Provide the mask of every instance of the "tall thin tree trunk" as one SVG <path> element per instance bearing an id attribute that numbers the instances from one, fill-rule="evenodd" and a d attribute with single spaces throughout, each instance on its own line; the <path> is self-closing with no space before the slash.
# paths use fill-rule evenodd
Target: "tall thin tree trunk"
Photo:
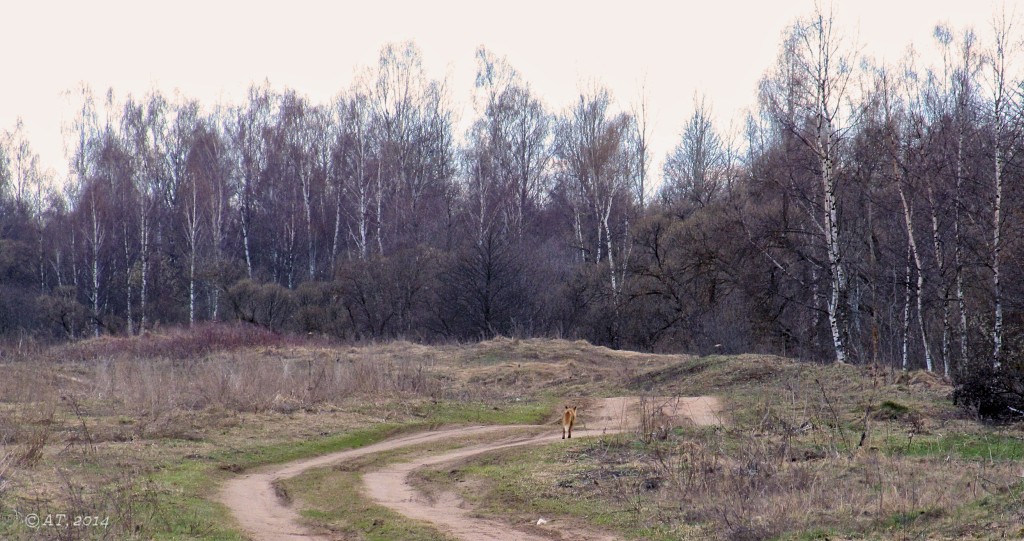
<path id="1" fill-rule="evenodd" d="M 914 234 L 913 221 L 913 210 L 907 201 L 903 182 L 897 177 L 900 198 L 903 210 L 906 232 L 908 240 L 908 245 L 917 277 L 914 294 L 916 298 L 916 306 L 926 368 L 929 372 L 933 372 L 933 363 L 931 355 L 930 346 L 927 336 L 922 300 L 923 294 L 924 280 L 920 255 Z"/>
<path id="2" fill-rule="evenodd" d="M 311 182 L 311 175 L 303 171 L 302 191 L 304 208 L 307 239 L 308 279 L 314 280 L 316 272 L 316 258 L 314 234 L 312 224 L 312 198 L 310 182 Z"/>
<path id="3" fill-rule="evenodd" d="M 845 363 L 847 358 L 846 347 L 843 337 L 841 316 L 843 297 L 842 293 L 845 286 L 845 278 L 839 237 L 838 208 L 836 189 L 836 180 L 834 176 L 832 155 L 833 150 L 831 144 L 826 142 L 823 146 L 823 154 L 821 158 L 823 190 L 824 194 L 825 214 L 826 244 L 828 255 L 831 284 L 831 295 L 828 305 L 828 313 L 829 321 L 837 363 Z M 823 137 L 826 141 L 832 136 L 827 134 Z"/>
<path id="4" fill-rule="evenodd" d="M 128 331 L 129 335 L 135 335 L 132 306 L 133 302 L 132 293 L 132 265 L 130 257 L 130 247 L 128 227 L 128 220 L 123 221 L 123 230 L 124 240 L 123 240 L 125 260 L 125 275 L 126 297 L 126 315 Z"/>
<path id="5" fill-rule="evenodd" d="M 38 239 L 39 275 L 40 293 L 45 292 L 46 288 L 45 272 L 46 258 L 42 224 L 40 223 L 37 229 Z"/>
<path id="6" fill-rule="evenodd" d="M 963 273 L 964 269 L 963 256 L 963 242 L 961 228 L 961 210 L 963 203 L 964 157 L 964 142 L 965 138 L 963 120 L 959 120 L 956 165 L 954 223 L 954 256 L 956 296 L 959 315 L 958 326 L 960 357 L 959 368 L 962 370 L 967 362 L 969 353 L 968 344 L 967 310 L 964 292 Z"/>
<path id="7" fill-rule="evenodd" d="M 189 326 L 193 328 L 195 321 L 196 277 L 195 273 L 196 265 L 196 259 L 195 250 L 193 249 L 190 255 L 189 270 Z"/>
<path id="8" fill-rule="evenodd" d="M 342 190 L 340 185 L 336 188 L 335 201 L 335 207 L 334 226 L 332 234 L 331 249 L 331 259 L 332 273 L 337 264 L 337 258 L 340 247 L 341 224 L 342 218 Z"/>
<path id="9" fill-rule="evenodd" d="M 941 360 L 945 377 L 949 375 L 949 348 L 950 326 L 949 320 L 950 304 L 950 289 L 948 284 L 949 280 L 946 274 L 946 265 L 941 237 L 939 217 L 933 188 L 930 183 L 927 187 L 930 206 L 932 240 L 937 271 L 941 281 L 942 307 L 942 319 Z"/>
<path id="10" fill-rule="evenodd" d="M 1003 145 L 1008 141 L 1004 140 L 1010 105 L 1007 63 L 1013 47 L 1011 43 L 1011 24 L 1005 19 L 1005 9 L 995 30 L 995 50 L 991 62 L 993 81 L 992 112 L 993 116 L 993 150 L 994 182 L 992 225 L 992 249 L 991 256 L 994 316 L 992 331 L 993 348 L 992 365 L 995 369 L 1000 369 L 1002 358 L 1003 334 L 1003 302 L 1001 284 L 1002 212 L 1003 173 L 1006 157 Z"/>
<path id="11" fill-rule="evenodd" d="M 198 247 L 199 225 L 198 188 L 197 184 L 198 180 L 193 177 L 191 185 L 191 197 L 190 206 L 186 208 L 186 224 L 188 228 L 189 256 L 189 327 L 194 326 L 195 320 L 196 282 L 196 263 Z"/>
<path id="12" fill-rule="evenodd" d="M 383 241 L 383 200 L 384 194 L 382 172 L 382 161 L 378 161 L 377 183 L 376 204 L 376 230 L 379 255 L 383 256 L 384 252 Z"/>
<path id="13" fill-rule="evenodd" d="M 619 287 L 617 276 L 617 271 L 613 251 L 613 242 L 609 224 L 611 209 L 610 201 L 602 215 L 602 222 L 607 250 L 607 257 L 610 274 L 610 284 L 613 297 L 613 301 L 617 304 L 618 299 Z"/>
<path id="14" fill-rule="evenodd" d="M 1000 270 L 1001 250 L 1001 217 L 1002 195 L 1002 173 L 1003 165 L 1000 147 L 1001 141 L 1000 127 L 996 126 L 995 163 L 993 222 L 992 270 L 993 274 L 994 317 L 992 336 L 993 336 L 993 365 L 997 370 L 1001 365 L 1001 356 L 1003 332 L 1003 313 Z"/>
<path id="15" fill-rule="evenodd" d="M 909 370 L 909 338 L 911 295 L 911 288 L 912 268 L 911 264 L 912 258 L 911 250 L 908 244 L 904 285 L 904 300 L 902 338 L 902 369 L 905 371 Z"/>
<path id="16" fill-rule="evenodd" d="M 141 261 L 140 292 L 140 319 L 139 328 L 140 332 L 145 330 L 147 325 L 148 276 L 149 256 L 149 249 L 150 221 L 147 206 L 146 197 L 143 193 L 142 198 L 142 205 L 140 219 L 140 248 L 141 252 L 140 257 Z"/>
<path id="17" fill-rule="evenodd" d="M 240 213 L 242 218 L 240 219 L 243 244 L 243 249 L 246 263 L 247 277 L 251 280 L 253 276 L 251 252 L 250 248 L 249 221 L 247 217 L 247 213 L 243 206 Z"/>
<path id="18" fill-rule="evenodd" d="M 98 214 L 96 206 L 95 194 L 91 194 L 91 199 L 92 237 L 91 236 L 92 258 L 91 262 L 92 270 L 92 284 L 91 297 L 94 336 L 98 337 L 100 333 L 100 275 L 99 252 L 102 237 Z"/>

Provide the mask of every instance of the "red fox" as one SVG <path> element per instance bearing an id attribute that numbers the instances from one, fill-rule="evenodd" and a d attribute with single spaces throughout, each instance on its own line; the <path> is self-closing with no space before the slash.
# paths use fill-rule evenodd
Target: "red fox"
<path id="1" fill-rule="evenodd" d="M 566 433 L 568 433 L 568 438 L 572 438 L 572 429 L 576 419 L 576 414 L 577 406 L 570 407 L 566 404 L 562 419 L 562 424 L 563 430 L 562 439 L 566 439 Z"/>

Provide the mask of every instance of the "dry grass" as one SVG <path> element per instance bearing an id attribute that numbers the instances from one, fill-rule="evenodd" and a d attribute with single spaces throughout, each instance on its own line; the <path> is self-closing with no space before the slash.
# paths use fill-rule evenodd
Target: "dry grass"
<path id="1" fill-rule="evenodd" d="M 0 538 L 36 538 L 48 532 L 19 528 L 19 517 L 31 512 L 80 513 L 112 517 L 110 528 L 99 537 L 122 538 L 162 535 L 197 537 L 226 534 L 210 525 L 217 522 L 216 510 L 195 500 L 215 489 L 212 480 L 241 466 L 289 456 L 287 449 L 303 442 L 314 442 L 380 423 L 419 422 L 433 410 L 455 421 L 478 418 L 468 403 L 487 403 L 478 410 L 506 409 L 504 405 L 529 403 L 551 386 L 542 378 L 526 378 L 517 385 L 472 382 L 462 369 L 489 364 L 485 357 L 496 355 L 516 356 L 509 348 L 534 348 L 536 362 L 564 363 L 582 345 L 557 342 L 548 352 L 542 343 L 501 341 L 484 345 L 431 347 L 404 342 L 343 346 L 312 338 L 287 337 L 244 326 L 224 325 L 170 331 L 139 337 L 105 337 L 49 348 L 27 343 L 5 353 L 0 382 L 0 493 L 5 501 L 0 513 Z M 61 535 L 67 539 L 95 537 L 96 530 L 65 530 Z M 188 504 L 206 515 L 184 516 L 175 508 Z"/>
<path id="2" fill-rule="evenodd" d="M 596 466 L 601 475 L 613 480 L 600 488 L 606 498 L 625 503 L 640 524 L 650 528 L 692 523 L 711 524 L 724 540 L 772 539 L 783 534 L 817 530 L 862 533 L 896 528 L 905 531 L 942 531 L 934 520 L 961 512 L 960 506 L 988 493 L 1008 495 L 1017 481 L 1019 465 L 1007 462 L 985 463 L 959 459 L 931 458 L 921 459 L 874 451 L 847 457 L 824 456 L 819 452 L 801 452 L 799 458 L 778 441 L 735 434 L 720 438 L 696 438 L 657 444 L 633 456 L 612 449 Z"/>
<path id="3" fill-rule="evenodd" d="M 586 501 L 579 513 L 608 513 L 625 529 L 656 540 L 714 535 L 724 539 L 765 539 L 820 530 L 833 537 L 926 538 L 940 532 L 982 537 L 990 530 L 1020 538 L 1024 507 L 1020 502 L 1021 458 L 1013 454 L 1024 434 L 1017 428 L 990 429 L 963 417 L 948 401 L 948 386 L 932 376 L 853 367 L 798 364 L 772 356 L 692 357 L 617 352 L 570 341 L 498 339 L 478 344 L 431 346 L 400 342 L 345 346 L 272 334 L 241 326 L 210 326 L 133 338 L 103 338 L 55 348 L 21 347 L 0 369 L 0 498 L 18 512 L 74 511 L 117 518 L 107 538 L 228 535 L 210 531 L 211 517 L 187 517 L 183 524 L 164 523 L 182 499 L 203 496 L 223 472 L 267 457 L 232 458 L 273 445 L 310 441 L 379 423 L 418 420 L 424 408 L 473 402 L 502 405 L 630 394 L 653 396 L 719 395 L 726 400 L 731 426 L 722 429 L 668 428 L 651 407 L 634 437 L 596 442 L 581 440 L 563 448 L 537 452 L 514 474 L 497 483 L 467 482 L 482 494 L 503 482 L 521 483 L 522 501 Z M 192 487 L 170 475 L 185 464 L 205 482 Z M 984 446 L 967 453 L 975 437 L 990 437 L 1001 446 L 987 459 Z M 30 537 L 28 530 L 11 529 L 11 519 L 0 537 Z M 88 532 L 70 531 L 64 538 L 88 537 Z M 501 502 L 505 512 L 516 512 L 514 502 Z"/>
<path id="4" fill-rule="evenodd" d="M 248 456 L 248 450 L 321 438 L 383 421 L 372 408 L 361 414 L 366 404 L 411 404 L 459 394 L 420 346 L 399 343 L 361 348 L 338 347 L 313 339 L 296 340 L 240 326 L 204 326 L 192 331 L 180 330 L 137 338 L 106 337 L 48 349 L 24 348 L 0 368 L 0 489 L 5 502 L 0 512 L 0 538 L 44 537 L 57 531 L 33 531 L 18 525 L 25 513 L 56 513 L 111 517 L 109 530 L 69 529 L 59 533 L 65 539 L 100 537 L 112 538 L 149 537 L 159 532 L 202 537 L 209 533 L 210 517 L 172 517 L 183 498 L 194 498 L 214 485 L 194 486 L 184 494 L 174 471 L 186 460 L 193 471 L 217 466 L 213 456 L 244 456 L 243 462 L 260 462 L 260 455 Z M 385 406 L 393 421 L 400 421 L 407 409 Z"/>
<path id="5" fill-rule="evenodd" d="M 424 476 L 445 485 L 433 490 L 456 490 L 488 512 L 516 515 L 522 521 L 537 516 L 589 519 L 618 528 L 624 536 L 651 539 L 901 539 L 1016 538 L 1024 536 L 1023 484 L 1024 434 L 1020 427 L 989 428 L 963 416 L 948 400 L 949 387 L 935 376 L 842 366 L 807 365 L 773 357 L 743 356 L 736 358 L 654 358 L 614 375 L 605 368 L 605 378 L 625 377 L 626 381 L 588 383 L 593 393 L 621 384 L 641 394 L 641 417 L 634 435 L 571 443 L 564 448 L 512 451 L 457 468 L 460 478 L 451 480 L 447 468 Z M 730 425 L 714 428 L 686 426 L 669 429 L 654 396 L 714 394 L 725 399 Z M 525 377 L 510 369 L 502 377 L 520 381 Z"/>

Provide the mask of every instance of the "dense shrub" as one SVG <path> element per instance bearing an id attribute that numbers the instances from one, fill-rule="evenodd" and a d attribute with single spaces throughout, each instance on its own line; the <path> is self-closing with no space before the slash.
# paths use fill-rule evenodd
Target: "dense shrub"
<path id="1" fill-rule="evenodd" d="M 970 412 L 984 419 L 999 421 L 1024 418 L 1024 364 L 1018 358 L 995 368 L 990 359 L 973 359 L 957 379 L 953 395 L 954 402 Z"/>

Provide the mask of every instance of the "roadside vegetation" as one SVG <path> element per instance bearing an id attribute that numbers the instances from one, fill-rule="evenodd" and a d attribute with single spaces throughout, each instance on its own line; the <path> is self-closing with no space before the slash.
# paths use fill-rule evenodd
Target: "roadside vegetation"
<path id="1" fill-rule="evenodd" d="M 5 350 L 0 387 L 0 539 L 136 539 L 241 538 L 226 510 L 213 500 L 221 481 L 246 469 L 368 444 L 405 431 L 422 430 L 448 424 L 535 424 L 545 419 L 553 403 L 509 392 L 496 386 L 467 384 L 458 371 L 464 358 L 488 354 L 475 347 L 432 348 L 404 342 L 353 347 L 275 334 L 249 326 L 215 325 L 132 338 L 105 337 L 62 346 Z M 106 524 L 86 527 L 25 526 L 28 515 L 40 517 L 97 517 Z"/>
<path id="2" fill-rule="evenodd" d="M 734 357 L 679 358 L 663 367 L 641 373 L 623 382 L 627 392 L 647 397 L 646 417 L 632 433 L 529 449 L 511 449 L 458 464 L 420 471 L 418 481 L 425 492 L 455 491 L 483 513 L 511 516 L 513 521 L 584 521 L 601 524 L 633 539 L 987 539 L 1024 537 L 1024 433 L 1019 425 L 986 425 L 968 416 L 950 402 L 951 387 L 932 374 L 836 365 L 809 365 L 773 357 L 750 355 Z M 715 394 L 726 402 L 726 424 L 716 427 L 664 427 L 657 416 L 659 397 L 700 395 Z"/>
<path id="3" fill-rule="evenodd" d="M 646 414 L 632 433 L 501 451 L 419 472 L 414 482 L 429 494 L 455 491 L 477 512 L 522 524 L 544 518 L 556 524 L 587 523 L 632 539 L 871 539 L 1018 538 L 1024 536 L 1024 432 L 1018 424 L 984 424 L 951 403 L 952 387 L 933 374 L 844 365 L 816 365 L 763 355 L 691 357 L 614 351 L 578 341 L 497 339 L 476 344 L 428 346 L 402 342 L 353 346 L 276 334 L 246 326 L 219 325 L 132 338 L 100 338 L 69 345 L 5 350 L 0 400 L 0 539 L 242 539 L 236 524 L 214 497 L 223 481 L 251 468 L 366 445 L 403 432 L 460 424 L 542 424 L 557 432 L 556 417 L 563 403 L 581 403 L 580 422 L 585 425 L 587 398 L 639 394 Z M 312 528 L 352 539 L 445 539 L 441 533 L 368 502 L 357 489 L 361 472 L 418 453 L 437 452 L 448 443 L 404 450 L 305 473 L 282 483 L 280 489 Z M 655 411 L 663 397 L 716 395 L 725 403 L 724 424 L 717 427 L 665 426 Z M 24 519 L 30 514 L 110 518 L 105 526 L 28 528 Z"/>

